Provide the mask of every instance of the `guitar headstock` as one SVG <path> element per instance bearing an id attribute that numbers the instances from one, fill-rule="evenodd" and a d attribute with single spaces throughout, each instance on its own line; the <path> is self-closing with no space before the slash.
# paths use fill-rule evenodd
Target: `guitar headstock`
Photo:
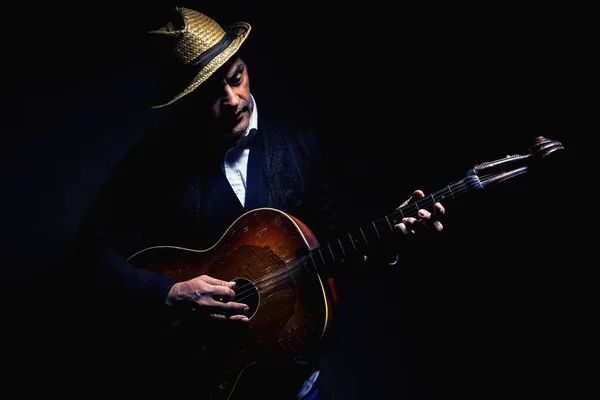
<path id="1" fill-rule="evenodd" d="M 520 165 L 527 165 L 536 160 L 536 162 L 545 158 L 552 153 L 558 150 L 563 150 L 564 148 L 561 142 L 554 140 L 548 139 L 543 136 L 539 136 L 535 138 L 534 143 L 530 148 L 529 154 L 523 155 L 517 154 L 509 155 L 504 158 L 492 161 L 482 163 L 477 165 L 470 171 L 469 175 L 478 174 L 484 170 L 489 171 L 495 170 L 499 168 L 515 168 Z"/>
<path id="2" fill-rule="evenodd" d="M 509 155 L 504 158 L 480 164 L 468 171 L 467 175 L 472 176 L 477 175 L 480 179 L 479 186 L 484 187 L 492 183 L 499 182 L 518 176 L 529 171 L 529 167 L 536 162 L 545 158 L 555 151 L 564 149 L 563 145 L 559 141 L 548 139 L 543 136 L 539 136 L 535 138 L 534 143 L 530 148 L 530 153 L 525 155 Z"/>

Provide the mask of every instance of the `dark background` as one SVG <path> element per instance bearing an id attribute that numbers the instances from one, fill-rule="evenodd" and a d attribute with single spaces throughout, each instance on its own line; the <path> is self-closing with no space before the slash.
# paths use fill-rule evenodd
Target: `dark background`
<path id="1" fill-rule="evenodd" d="M 337 344 L 323 362 L 323 389 L 337 398 L 440 398 L 540 397 L 557 393 L 571 397 L 588 378 L 579 358 L 589 352 L 590 265 L 580 260 L 587 239 L 576 222 L 590 215 L 575 204 L 578 142 L 590 133 L 587 72 L 590 64 L 588 10 L 572 8 L 488 6 L 482 7 L 387 6 L 382 2 L 324 7 L 323 2 L 252 4 L 188 2 L 179 4 L 203 11 L 224 24 L 243 20 L 252 24 L 250 69 L 252 90 L 260 105 L 285 113 L 305 113 L 323 128 L 331 162 L 341 164 L 342 180 L 356 200 L 357 212 L 367 217 L 391 210 L 418 188 L 431 192 L 459 179 L 476 164 L 527 151 L 539 135 L 561 141 L 566 149 L 544 161 L 544 168 L 457 203 L 448 203 L 446 228 L 433 251 L 417 240 L 402 254 L 404 265 L 385 274 L 341 281 L 343 331 Z M 57 347 L 67 352 L 72 340 L 84 340 L 61 330 L 61 318 L 76 319 L 84 299 L 71 298 L 56 276 L 70 240 L 96 192 L 128 148 L 169 112 L 146 107 L 156 73 L 145 32 L 162 26 L 175 3 L 159 2 L 147 7 L 101 2 L 73 6 L 49 4 L 4 9 L 2 127 L 3 288 L 6 298 L 2 324 L 7 352 L 16 356 L 12 365 L 17 377 L 35 381 L 39 365 L 53 365 Z"/>

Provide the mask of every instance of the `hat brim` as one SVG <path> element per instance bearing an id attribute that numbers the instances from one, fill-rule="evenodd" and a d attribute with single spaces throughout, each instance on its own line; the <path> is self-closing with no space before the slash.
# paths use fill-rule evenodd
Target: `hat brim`
<path id="1" fill-rule="evenodd" d="M 150 103 L 150 108 L 161 108 L 172 104 L 178 100 L 196 89 L 231 58 L 236 53 L 247 38 L 252 27 L 246 22 L 239 22 L 228 26 L 236 33 L 236 38 L 231 42 L 229 46 L 220 53 L 204 67 L 200 71 L 196 70 L 183 68 L 165 67 L 161 69 L 158 83 L 156 88 L 151 96 Z"/>

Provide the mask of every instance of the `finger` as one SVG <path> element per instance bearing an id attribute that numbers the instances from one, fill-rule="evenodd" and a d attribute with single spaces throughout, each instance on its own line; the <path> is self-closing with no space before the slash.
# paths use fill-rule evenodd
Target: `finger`
<path id="1" fill-rule="evenodd" d="M 419 189 L 418 189 L 414 191 L 412 197 L 413 200 L 416 200 L 424 197 L 425 195 L 423 191 Z"/>
<path id="2" fill-rule="evenodd" d="M 209 317 L 216 320 L 220 320 L 222 321 L 227 320 L 244 322 L 248 322 L 249 320 L 248 316 L 242 315 L 232 315 L 228 316 L 224 314 L 216 313 L 215 313 L 208 314 Z"/>
<path id="3" fill-rule="evenodd" d="M 432 215 L 432 213 L 431 213 L 425 209 L 421 209 L 418 211 L 418 215 L 424 220 L 430 220 Z"/>
<path id="4" fill-rule="evenodd" d="M 245 317 L 249 310 L 248 306 L 244 304 L 235 302 L 222 303 L 216 302 L 216 304 L 211 308 L 213 308 L 211 316 L 216 317 L 213 315 L 220 315 L 226 318 L 231 319 L 241 319 Z"/>
<path id="5" fill-rule="evenodd" d="M 228 318 L 225 315 L 217 313 L 212 313 L 207 315 L 210 316 L 208 317 L 218 320 L 225 320 Z"/>
<path id="6" fill-rule="evenodd" d="M 445 207 L 440 203 L 438 202 L 434 204 L 433 208 L 433 212 L 436 217 L 441 216 L 445 214 Z"/>
<path id="7" fill-rule="evenodd" d="M 444 228 L 443 224 L 441 220 L 445 214 L 445 209 L 441 203 L 435 203 L 433 207 L 432 224 L 434 228 L 436 231 L 441 232 Z"/>
<path id="8" fill-rule="evenodd" d="M 405 225 L 406 227 L 410 227 L 416 224 L 417 220 L 416 218 L 412 217 L 407 217 L 403 218 L 401 223 Z"/>
<path id="9" fill-rule="evenodd" d="M 231 288 L 235 288 L 236 282 L 234 281 L 226 281 L 214 278 L 210 276 L 206 275 L 203 275 L 199 277 L 199 278 L 208 283 L 212 285 L 219 286 L 223 286 Z"/>
<path id="10" fill-rule="evenodd" d="M 425 196 L 423 191 L 418 189 L 419 190 L 415 190 L 412 195 L 408 199 L 401 203 L 399 207 L 398 208 L 404 207 L 405 206 L 412 202 L 424 197 Z"/>
<path id="11" fill-rule="evenodd" d="M 432 226 L 436 231 L 441 232 L 443 229 L 443 223 L 437 218 L 440 218 L 440 214 L 443 215 L 444 211 L 443 206 L 440 210 L 439 207 L 436 213 L 431 213 L 426 210 L 419 210 L 418 214 L 422 217 L 421 224 L 424 226 Z"/>
<path id="12" fill-rule="evenodd" d="M 215 286 L 212 292 L 212 295 L 213 299 L 220 302 L 229 301 L 235 298 L 236 293 L 233 289 L 223 286 Z"/>
<path id="13" fill-rule="evenodd" d="M 245 304 L 237 302 L 228 302 L 226 303 L 217 303 L 216 307 L 223 311 L 227 312 L 230 314 L 238 313 L 243 314 L 247 313 L 249 310 L 249 306 Z"/>
<path id="14" fill-rule="evenodd" d="M 396 229 L 398 229 L 405 235 L 412 234 L 416 233 L 415 232 L 412 228 L 416 221 L 416 219 L 412 217 L 407 217 L 402 219 L 402 222 L 399 223 L 395 225 Z"/>

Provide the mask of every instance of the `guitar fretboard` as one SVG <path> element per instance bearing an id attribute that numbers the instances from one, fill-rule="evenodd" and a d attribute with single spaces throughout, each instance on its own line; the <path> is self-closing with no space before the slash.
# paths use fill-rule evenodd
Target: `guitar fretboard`
<path id="1" fill-rule="evenodd" d="M 397 209 L 381 218 L 369 222 L 311 251 L 309 255 L 314 268 L 321 270 L 325 267 L 342 262 L 349 256 L 374 244 L 394 232 L 394 227 L 406 217 L 417 217 L 420 209 L 431 209 L 436 202 L 448 201 L 471 191 L 484 188 L 478 175 L 470 175 L 433 193 Z"/>

